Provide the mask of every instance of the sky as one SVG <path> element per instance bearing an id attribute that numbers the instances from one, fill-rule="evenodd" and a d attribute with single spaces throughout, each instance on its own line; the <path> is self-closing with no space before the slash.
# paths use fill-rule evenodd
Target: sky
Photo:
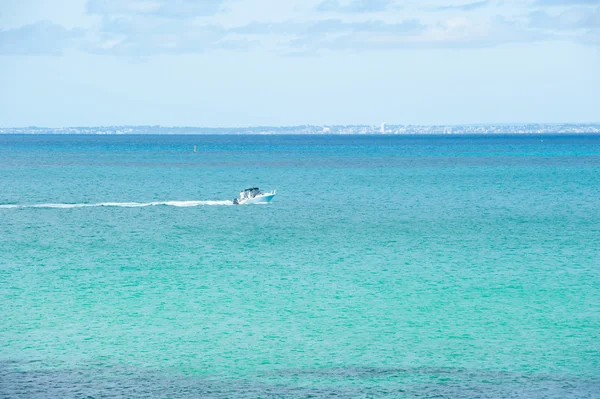
<path id="1" fill-rule="evenodd" d="M 224 127 L 297 125 L 406 124 L 537 123 L 579 123 L 600 122 L 600 0 L 423 0 L 419 1 L 373 0 L 0 0 L 0 127 L 142 125 Z"/>

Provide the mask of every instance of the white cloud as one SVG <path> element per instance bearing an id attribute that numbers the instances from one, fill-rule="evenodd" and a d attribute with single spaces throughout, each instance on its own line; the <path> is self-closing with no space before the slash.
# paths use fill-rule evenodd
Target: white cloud
<path id="1" fill-rule="evenodd" d="M 388 10 L 393 4 L 393 0 L 353 0 L 345 3 L 338 0 L 324 0 L 315 7 L 315 10 L 324 12 L 341 13 L 364 13 L 379 12 Z"/>
<path id="2" fill-rule="evenodd" d="M 540 6 L 569 6 L 590 5 L 600 5 L 600 0 L 536 0 L 533 5 Z"/>
<path id="3" fill-rule="evenodd" d="M 151 15 L 159 17 L 172 18 L 185 18 L 197 16 L 201 16 L 214 15 L 223 9 L 223 0 L 130 0 L 126 1 L 120 0 L 88 0 L 86 9 L 89 14 L 106 15 Z"/>
<path id="4" fill-rule="evenodd" d="M 557 13 L 551 13 L 541 10 L 533 12 L 529 15 L 531 27 L 554 31 L 590 29 L 600 29 L 600 7 L 593 10 L 585 8 L 570 8 L 564 11 Z"/>
<path id="5" fill-rule="evenodd" d="M 361 51 L 409 48 L 431 48 L 490 47 L 513 43 L 523 43 L 546 40 L 565 39 L 596 46 L 600 20 L 600 7 L 559 7 L 523 12 L 513 8 L 508 12 L 497 2 L 491 3 L 487 0 L 448 5 L 437 2 L 429 4 L 425 13 L 422 8 L 398 10 L 398 4 L 388 0 L 369 2 L 362 0 L 339 1 L 329 0 L 308 4 L 301 12 L 293 13 L 289 7 L 278 9 L 291 17 L 278 20 L 272 16 L 252 22 L 236 14 L 235 23 L 227 23 L 226 0 L 87 0 L 85 11 L 97 22 L 88 26 L 87 30 L 71 29 L 49 22 L 30 24 L 15 29 L 0 31 L 0 50 L 5 54 L 58 54 L 65 48 L 76 46 L 91 53 L 133 56 L 147 56 L 166 53 L 172 54 L 199 53 L 220 49 L 237 51 L 255 47 L 276 53 L 309 53 L 350 50 Z M 549 4 L 559 5 L 560 0 L 544 0 Z M 575 0 L 579 3 L 591 4 L 591 0 Z M 386 9 L 385 13 L 371 14 Z"/>
<path id="6" fill-rule="evenodd" d="M 82 29 L 68 29 L 48 21 L 39 21 L 16 29 L 0 30 L 0 54 L 27 55 L 60 55 L 66 49 L 71 47 L 74 43 L 75 39 L 80 38 L 83 34 Z"/>
<path id="7" fill-rule="evenodd" d="M 490 5 L 490 0 L 485 0 L 483 1 L 479 1 L 467 3 L 459 4 L 455 4 L 445 5 L 434 7 L 430 10 L 437 11 L 454 11 L 465 12 L 477 10 Z"/>

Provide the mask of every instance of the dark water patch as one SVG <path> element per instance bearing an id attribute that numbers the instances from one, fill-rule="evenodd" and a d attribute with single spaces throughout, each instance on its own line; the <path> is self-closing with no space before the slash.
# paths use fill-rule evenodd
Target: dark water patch
<path id="1" fill-rule="evenodd" d="M 572 376 L 533 373 L 529 374 L 512 372 L 458 368 L 423 367 L 419 368 L 352 367 L 341 367 L 337 368 L 284 370 L 273 372 L 277 375 L 292 380 L 314 380 L 334 382 L 355 381 L 363 382 L 365 386 L 356 393 L 359 397 L 371 388 L 380 386 L 387 387 L 389 393 L 402 392 L 401 397 L 412 398 L 430 398 L 434 397 L 447 398 L 595 398 L 600 389 L 600 379 L 594 379 Z"/>
<path id="2" fill-rule="evenodd" d="M 117 366 L 67 369 L 42 369 L 39 364 L 6 361 L 0 363 L 0 397 L 15 398 L 100 398 L 117 397 L 140 398 L 300 398 L 478 398 L 596 398 L 600 388 L 600 379 L 544 374 L 532 374 L 453 368 L 397 368 L 349 367 L 314 369 L 291 369 L 259 373 L 242 378 L 208 375 L 201 376 Z"/>
<path id="3" fill-rule="evenodd" d="M 117 397 L 130 398 L 309 398 L 353 397 L 354 393 L 349 389 L 311 388 L 255 382 L 243 380 L 210 378 L 202 376 L 191 376 L 180 374 L 164 373 L 157 371 L 121 367 L 66 369 L 41 369 L 19 370 L 14 368 L 15 362 L 0 363 L 0 398 L 113 398 Z"/>
<path id="4" fill-rule="evenodd" d="M 600 156 L 596 155 L 568 156 L 502 156 L 479 156 L 459 157 L 437 156 L 409 157 L 382 157 L 375 159 L 360 156 L 350 157 L 341 157 L 328 155 L 321 157 L 313 157 L 290 159 L 283 157 L 255 158 L 251 157 L 243 158 L 236 157 L 216 159 L 206 158 L 196 160 L 192 162 L 173 159 L 168 161 L 140 160 L 136 161 L 128 160 L 121 160 L 117 161 L 93 159 L 64 161 L 65 160 L 31 158 L 20 160 L 11 159 L 0 163 L 0 168 L 64 168 L 83 167 L 106 168 L 154 168 L 158 169 L 179 168 L 197 169 L 202 168 L 223 168 L 227 169 L 254 168 L 311 168 L 354 169 L 358 168 L 367 169 L 381 169 L 385 168 L 398 169 L 477 167 L 508 167 L 512 166 L 525 167 L 600 167 Z"/>

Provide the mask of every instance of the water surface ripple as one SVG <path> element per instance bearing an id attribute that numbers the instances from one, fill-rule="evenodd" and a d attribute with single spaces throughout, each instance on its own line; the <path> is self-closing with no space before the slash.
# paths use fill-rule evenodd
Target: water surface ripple
<path id="1" fill-rule="evenodd" d="M 155 136 L 0 136 L 0 398 L 79 398 L 83 397 L 334 398 L 597 398 L 600 391 L 600 248 L 600 136 L 441 137 Z M 278 190 L 274 202 L 267 206 L 228 206 L 241 189 L 252 186 Z"/>

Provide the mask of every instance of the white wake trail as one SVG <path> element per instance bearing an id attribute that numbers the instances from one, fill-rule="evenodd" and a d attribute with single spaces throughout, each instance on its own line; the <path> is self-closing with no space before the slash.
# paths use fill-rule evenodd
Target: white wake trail
<path id="1" fill-rule="evenodd" d="M 109 202 L 86 204 L 88 203 L 77 203 L 73 204 L 65 203 L 52 203 L 28 205 L 6 204 L 0 204 L 0 209 L 12 209 L 35 208 L 62 209 L 82 208 L 93 207 L 123 207 L 130 208 L 156 206 L 192 207 L 203 206 L 216 206 L 233 205 L 233 202 L 228 200 L 206 200 L 204 201 L 163 201 L 139 203 L 137 202 Z"/>

